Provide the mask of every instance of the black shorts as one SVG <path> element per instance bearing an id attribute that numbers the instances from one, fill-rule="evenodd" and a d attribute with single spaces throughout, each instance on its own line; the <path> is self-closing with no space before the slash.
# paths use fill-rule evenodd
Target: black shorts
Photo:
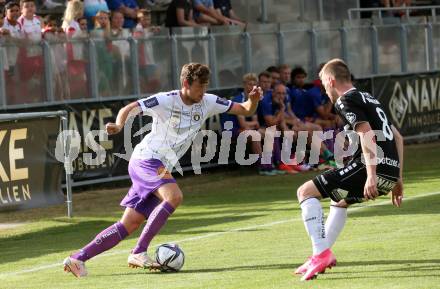
<path id="1" fill-rule="evenodd" d="M 359 160 L 354 160 L 347 164 L 344 168 L 328 170 L 314 178 L 313 181 L 323 198 L 330 197 L 333 201 L 338 202 L 343 199 L 349 204 L 364 202 L 364 187 L 367 177 L 366 166 Z M 392 190 L 399 177 L 390 173 L 384 165 L 378 165 L 376 174 L 378 183 L 377 187 L 379 195 L 386 195 Z"/>

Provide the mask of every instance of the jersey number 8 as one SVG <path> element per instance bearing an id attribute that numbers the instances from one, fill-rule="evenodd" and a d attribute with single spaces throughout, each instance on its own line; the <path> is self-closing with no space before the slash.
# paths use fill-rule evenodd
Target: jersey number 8
<path id="1" fill-rule="evenodd" d="M 389 125 L 388 124 L 388 120 L 386 115 L 384 111 L 379 107 L 378 108 L 377 106 L 376 111 L 379 117 L 382 121 L 383 122 L 382 129 L 384 135 L 386 139 L 391 140 L 389 141 L 393 140 L 394 137 L 391 129 Z"/>

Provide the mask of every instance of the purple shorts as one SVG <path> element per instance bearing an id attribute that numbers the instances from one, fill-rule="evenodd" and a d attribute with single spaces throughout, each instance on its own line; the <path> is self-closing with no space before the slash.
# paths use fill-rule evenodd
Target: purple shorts
<path id="1" fill-rule="evenodd" d="M 165 168 L 162 162 L 156 159 L 141 160 L 135 159 L 131 159 L 128 168 L 129 174 L 132 181 L 132 185 L 129 191 L 120 204 L 121 206 L 133 208 L 138 212 L 142 214 L 147 218 L 156 205 L 160 203 L 159 198 L 154 195 L 155 191 L 164 184 L 177 182 Z"/>

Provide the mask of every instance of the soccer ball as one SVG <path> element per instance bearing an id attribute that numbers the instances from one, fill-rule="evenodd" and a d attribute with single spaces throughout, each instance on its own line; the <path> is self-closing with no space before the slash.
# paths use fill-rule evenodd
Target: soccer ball
<path id="1" fill-rule="evenodd" d="M 177 244 L 162 244 L 157 248 L 156 253 L 156 260 L 161 266 L 161 271 L 166 272 L 177 272 L 183 267 L 185 258 L 184 253 L 181 249 Z"/>

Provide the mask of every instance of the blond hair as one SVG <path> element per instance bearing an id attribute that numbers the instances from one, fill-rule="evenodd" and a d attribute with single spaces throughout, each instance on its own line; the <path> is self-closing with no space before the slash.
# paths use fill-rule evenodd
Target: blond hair
<path id="1" fill-rule="evenodd" d="M 319 73 L 320 80 L 321 79 L 325 76 L 329 76 L 333 77 L 336 81 L 343 82 L 351 82 L 351 74 L 349 69 L 346 63 L 341 59 L 336 58 L 329 61 L 324 65 Z"/>
<path id="2" fill-rule="evenodd" d="M 72 1 L 67 1 L 67 4 L 65 12 L 63 18 L 62 28 L 65 30 L 69 27 L 71 22 L 80 18 L 83 17 L 84 11 L 84 5 L 82 1 L 76 0 L 70 0 Z"/>
<path id="3" fill-rule="evenodd" d="M 258 79 L 256 74 L 254 73 L 248 73 L 243 76 L 243 83 L 246 83 L 252 81 L 258 82 Z"/>

